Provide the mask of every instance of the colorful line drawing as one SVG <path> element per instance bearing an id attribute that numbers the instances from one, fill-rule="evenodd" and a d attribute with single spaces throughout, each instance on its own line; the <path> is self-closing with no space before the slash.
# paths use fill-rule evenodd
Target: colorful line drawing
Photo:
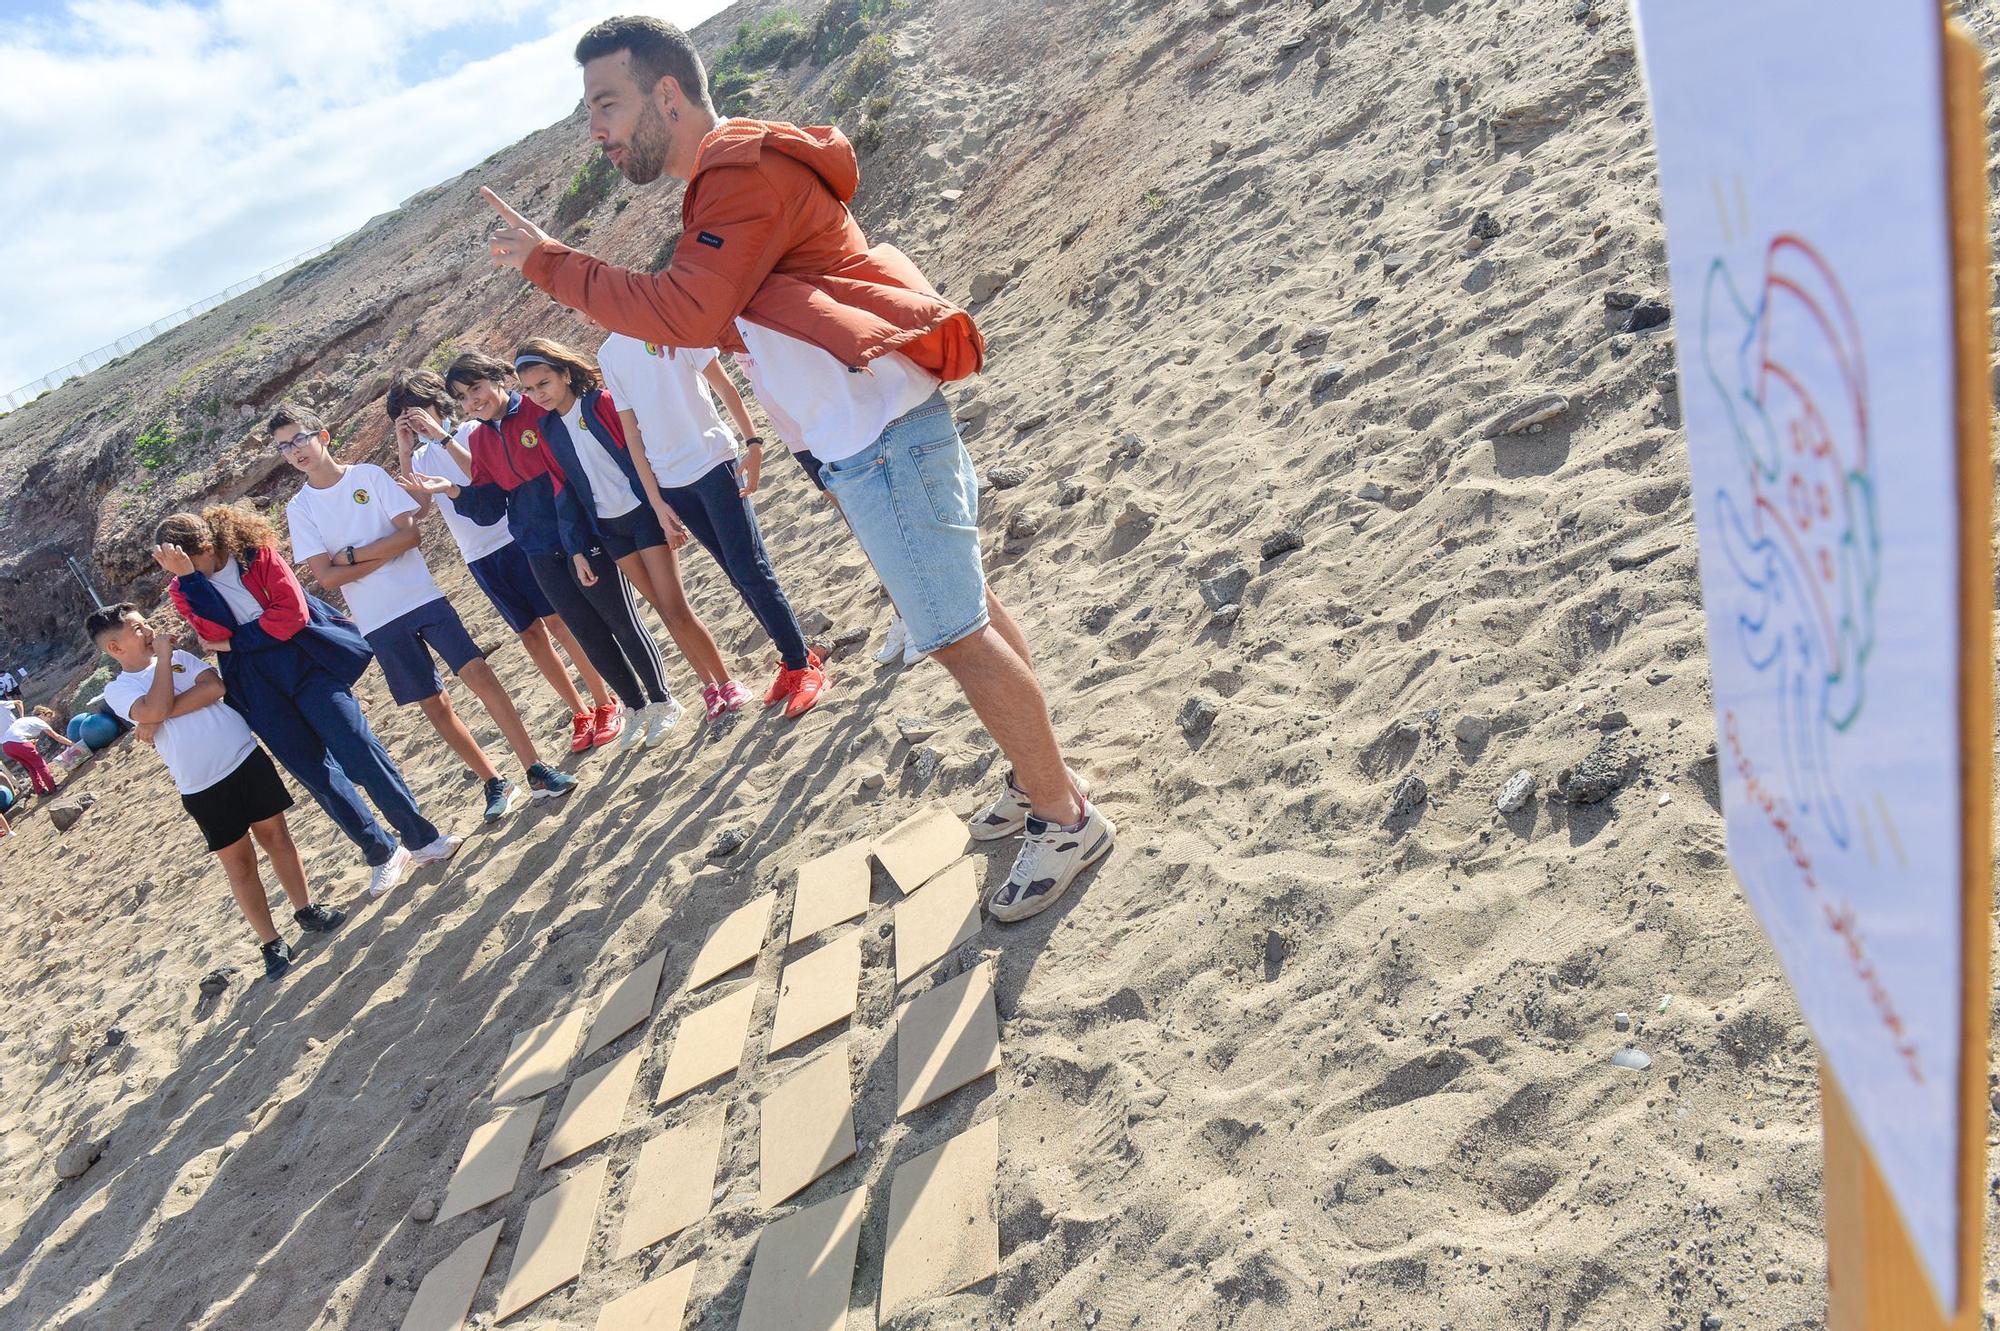
<path id="1" fill-rule="evenodd" d="M 1702 367 L 1729 420 L 1741 470 L 1716 485 L 1719 540 L 1743 596 L 1736 612 L 1735 649 L 1770 685 L 1783 745 L 1783 768 L 1791 800 L 1844 850 L 1849 846 L 1849 819 L 1837 786 L 1833 748 L 1865 712 L 1867 664 L 1875 643 L 1874 608 L 1881 566 L 1866 369 L 1858 321 L 1836 274 L 1815 248 L 1797 236 L 1782 233 L 1769 242 L 1755 299 L 1746 302 L 1725 258 L 1712 260 L 1705 281 L 1700 340 Z"/>

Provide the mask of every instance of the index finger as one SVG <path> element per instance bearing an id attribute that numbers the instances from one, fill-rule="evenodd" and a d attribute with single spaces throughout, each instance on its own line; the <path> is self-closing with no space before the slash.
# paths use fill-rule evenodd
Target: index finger
<path id="1" fill-rule="evenodd" d="M 480 186 L 479 193 L 503 219 L 513 224 L 521 226 L 527 225 L 526 219 L 502 199 L 498 194 L 488 187 Z"/>

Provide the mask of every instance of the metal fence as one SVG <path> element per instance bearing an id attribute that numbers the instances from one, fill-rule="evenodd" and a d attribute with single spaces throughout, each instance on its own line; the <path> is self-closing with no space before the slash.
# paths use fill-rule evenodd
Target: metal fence
<path id="1" fill-rule="evenodd" d="M 72 378 L 99 368 L 137 349 L 164 333 L 331 250 L 348 237 L 343 236 L 265 270 L 90 352 L 67 365 L 0 397 L 0 413 L 12 411 Z"/>

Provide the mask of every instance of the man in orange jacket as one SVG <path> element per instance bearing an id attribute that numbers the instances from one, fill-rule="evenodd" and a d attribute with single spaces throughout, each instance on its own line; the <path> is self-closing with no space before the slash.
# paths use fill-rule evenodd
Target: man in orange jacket
<path id="1" fill-rule="evenodd" d="M 949 669 L 1013 766 L 1002 793 L 970 826 L 980 840 L 1027 832 L 1013 871 L 987 904 L 999 920 L 1023 919 L 1052 905 L 1082 870 L 1110 851 L 1116 831 L 1063 761 L 1024 635 L 984 580 L 977 536 L 977 480 L 939 386 L 978 371 L 985 345 L 970 316 L 937 293 L 911 260 L 890 246 L 870 246 L 847 207 L 859 183 L 855 151 L 836 128 L 717 118 L 700 58 L 682 31 L 652 17 L 621 17 L 596 25 L 577 45 L 592 137 L 627 179 L 642 186 L 664 176 L 683 181 L 682 234 L 668 267 L 656 274 L 616 268 L 553 240 L 489 191 L 482 191 L 502 219 L 488 246 L 496 260 L 608 329 L 667 346 L 722 349 L 745 357 L 757 395 L 792 419 L 908 627 L 912 643 Z"/>

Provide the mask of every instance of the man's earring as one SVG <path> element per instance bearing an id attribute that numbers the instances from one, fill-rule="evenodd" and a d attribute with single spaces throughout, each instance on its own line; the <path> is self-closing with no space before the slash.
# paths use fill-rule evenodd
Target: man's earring
<path id="1" fill-rule="evenodd" d="M 678 121 L 679 117 L 677 108 L 671 108 L 669 114 L 669 118 L 674 121 Z"/>

